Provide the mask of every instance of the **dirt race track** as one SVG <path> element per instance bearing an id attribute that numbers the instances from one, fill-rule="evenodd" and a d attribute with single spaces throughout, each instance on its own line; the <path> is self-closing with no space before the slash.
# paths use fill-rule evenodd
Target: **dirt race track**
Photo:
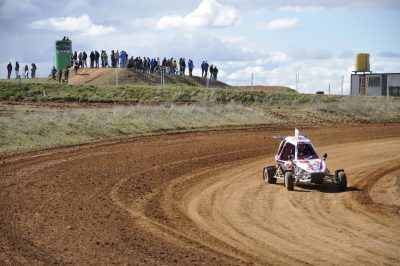
<path id="1" fill-rule="evenodd" d="M 278 144 L 271 135 L 293 133 L 288 130 L 273 128 L 262 128 L 216 131 L 147 137 L 118 142 L 113 142 L 24 154 L 2 158 L 0 164 L 0 264 L 11 265 L 71 264 L 88 265 L 132 265 L 141 264 L 162 265 L 281 264 L 375 265 L 379 264 L 400 265 L 400 124 L 346 126 L 304 130 L 313 141 L 320 153 L 328 152 L 328 168 L 345 168 L 349 179 L 349 190 L 341 193 L 331 185 L 295 187 L 295 192 L 288 192 L 278 180 L 278 185 L 267 185 L 262 179 L 262 169 L 266 162 L 271 163 Z"/>

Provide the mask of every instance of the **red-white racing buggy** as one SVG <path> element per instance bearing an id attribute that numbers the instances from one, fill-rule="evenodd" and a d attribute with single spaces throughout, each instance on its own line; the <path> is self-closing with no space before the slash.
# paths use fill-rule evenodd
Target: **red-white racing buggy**
<path id="1" fill-rule="evenodd" d="M 334 175 L 326 168 L 325 163 L 328 154 L 324 154 L 322 159 L 320 158 L 310 140 L 305 136 L 299 135 L 299 132 L 296 128 L 295 132 L 295 136 L 274 136 L 274 138 L 282 140 L 279 146 L 277 155 L 275 156 L 276 166 L 268 166 L 263 169 L 263 179 L 270 184 L 275 184 L 278 179 L 283 179 L 285 187 L 290 191 L 294 191 L 294 184 L 322 184 L 327 180 L 328 180 L 337 185 L 341 191 L 345 191 L 347 188 L 347 178 L 344 169 L 336 170 Z"/>

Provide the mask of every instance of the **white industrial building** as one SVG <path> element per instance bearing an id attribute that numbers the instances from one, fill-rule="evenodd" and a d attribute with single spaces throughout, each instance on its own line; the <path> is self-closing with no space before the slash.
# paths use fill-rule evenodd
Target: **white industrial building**
<path id="1" fill-rule="evenodd" d="M 356 73 L 351 75 L 351 95 L 356 96 L 360 95 L 365 96 L 400 96 L 400 73 Z"/>

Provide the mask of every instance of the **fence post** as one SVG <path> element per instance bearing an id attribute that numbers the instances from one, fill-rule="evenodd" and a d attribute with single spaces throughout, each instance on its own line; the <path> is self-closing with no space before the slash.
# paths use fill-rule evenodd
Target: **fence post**
<path id="1" fill-rule="evenodd" d="M 116 72 L 116 86 L 118 86 L 118 69 Z"/>

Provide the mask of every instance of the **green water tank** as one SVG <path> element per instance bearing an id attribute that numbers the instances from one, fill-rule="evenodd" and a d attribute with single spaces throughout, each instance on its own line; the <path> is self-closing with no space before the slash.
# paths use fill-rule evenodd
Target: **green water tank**
<path id="1" fill-rule="evenodd" d="M 69 40 L 59 40 L 55 41 L 55 67 L 58 71 L 59 69 L 63 69 L 68 65 L 70 64 L 70 55 L 72 51 L 72 42 Z"/>

